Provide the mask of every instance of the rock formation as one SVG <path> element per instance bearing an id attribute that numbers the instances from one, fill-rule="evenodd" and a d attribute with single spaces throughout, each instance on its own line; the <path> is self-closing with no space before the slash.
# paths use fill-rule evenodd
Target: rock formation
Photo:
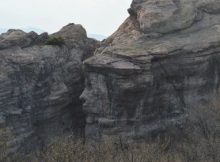
<path id="1" fill-rule="evenodd" d="M 56 33 L 52 34 L 53 37 L 63 37 L 65 44 L 60 46 L 52 45 L 45 45 L 49 35 L 45 33 L 38 35 L 34 32 L 26 33 L 20 30 L 10 30 L 6 33 L 0 35 L 0 118 L 0 126 L 10 128 L 12 131 L 14 139 L 12 142 L 17 150 L 24 151 L 30 150 L 41 147 L 51 142 L 56 137 L 66 134 L 83 134 L 85 121 L 84 120 L 84 115 L 82 111 L 82 105 L 79 97 L 84 88 L 84 81 L 82 69 L 82 61 L 92 55 L 94 50 L 97 46 L 97 42 L 91 39 L 87 38 L 86 31 L 81 25 L 69 24 Z"/>
<path id="2" fill-rule="evenodd" d="M 156 133 L 165 131 L 170 127 L 182 128 L 186 116 L 189 109 L 206 103 L 218 96 L 220 81 L 220 0 L 133 0 L 131 7 L 128 11 L 130 15 L 114 34 L 102 43 L 101 47 L 96 51 L 95 55 L 84 62 L 86 78 L 86 87 L 81 97 L 85 101 L 83 108 L 87 116 L 86 121 L 86 137 L 96 139 L 115 136 L 120 136 L 131 139 L 143 139 Z"/>

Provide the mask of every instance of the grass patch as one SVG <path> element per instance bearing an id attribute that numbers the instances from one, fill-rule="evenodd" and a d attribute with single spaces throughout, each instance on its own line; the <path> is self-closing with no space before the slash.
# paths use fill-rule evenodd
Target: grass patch
<path id="1" fill-rule="evenodd" d="M 61 46 L 65 44 L 65 42 L 63 38 L 62 37 L 58 37 L 50 36 L 46 42 L 46 45 L 52 45 Z"/>

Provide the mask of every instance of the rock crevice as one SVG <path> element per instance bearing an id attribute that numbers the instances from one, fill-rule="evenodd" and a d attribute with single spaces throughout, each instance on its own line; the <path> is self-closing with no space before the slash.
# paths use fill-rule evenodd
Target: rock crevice
<path id="1" fill-rule="evenodd" d="M 79 98 L 84 88 L 84 78 L 83 74 L 82 61 L 92 55 L 97 46 L 98 42 L 87 37 L 85 29 L 81 25 L 69 24 L 61 29 L 60 31 L 49 36 L 46 32 L 38 36 L 35 32 L 26 33 L 20 30 L 10 30 L 6 33 L 0 35 L 0 107 L 0 125 L 11 129 L 14 137 L 15 149 L 25 153 L 44 146 L 52 142 L 56 138 L 66 134 L 84 135 L 85 119 L 84 114 L 82 111 L 82 103 Z M 64 40 L 64 45 L 60 46 L 52 45 L 44 45 L 50 36 L 55 37 L 62 37 Z"/>

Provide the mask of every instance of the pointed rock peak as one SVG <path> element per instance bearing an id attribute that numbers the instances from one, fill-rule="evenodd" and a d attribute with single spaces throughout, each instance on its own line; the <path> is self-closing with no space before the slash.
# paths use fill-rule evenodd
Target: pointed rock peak
<path id="1" fill-rule="evenodd" d="M 84 39 L 87 38 L 87 34 L 85 29 L 84 29 L 82 25 L 78 24 L 70 23 L 69 24 L 61 28 L 61 30 L 53 34 L 53 35 L 58 36 L 60 36 L 64 38 L 80 39 Z"/>

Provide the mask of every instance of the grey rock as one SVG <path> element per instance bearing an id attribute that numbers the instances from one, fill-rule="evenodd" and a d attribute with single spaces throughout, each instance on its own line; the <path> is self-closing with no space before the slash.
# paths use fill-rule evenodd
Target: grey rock
<path id="1" fill-rule="evenodd" d="M 23 48 L 24 47 L 30 46 L 32 43 L 37 37 L 38 36 L 37 33 L 34 32 L 26 33 L 21 30 L 7 30 L 9 31 L 0 35 L 0 49 L 4 49 L 16 46 L 18 46 Z"/>
<path id="2" fill-rule="evenodd" d="M 83 109 L 87 115 L 86 133 L 86 137 L 97 140 L 107 137 L 120 136 L 130 139 L 144 139 L 165 131 L 172 127 L 182 129 L 189 110 L 196 107 L 207 104 L 219 96 L 220 72 L 220 11 L 219 13 L 220 4 L 218 0 L 133 0 L 131 7 L 129 10 L 130 15 L 114 34 L 105 40 L 97 51 L 94 56 L 84 61 L 86 80 L 86 87 L 80 98 L 85 100 Z"/>
<path id="3" fill-rule="evenodd" d="M 53 142 L 56 138 L 66 134 L 72 134 L 78 136 L 82 136 L 84 131 L 85 121 L 84 113 L 82 111 L 82 105 L 79 97 L 84 88 L 84 80 L 82 68 L 82 61 L 89 56 L 92 56 L 93 52 L 96 48 L 97 42 L 86 37 L 85 30 L 79 25 L 68 25 L 56 34 L 64 38 L 66 45 L 61 46 L 43 45 L 49 35 L 45 33 L 38 35 L 35 33 L 28 33 L 18 30 L 10 30 L 6 33 L 0 36 L 0 96 L 0 125 L 11 129 L 13 136 L 14 150 L 20 151 L 25 153 L 44 146 Z"/>

